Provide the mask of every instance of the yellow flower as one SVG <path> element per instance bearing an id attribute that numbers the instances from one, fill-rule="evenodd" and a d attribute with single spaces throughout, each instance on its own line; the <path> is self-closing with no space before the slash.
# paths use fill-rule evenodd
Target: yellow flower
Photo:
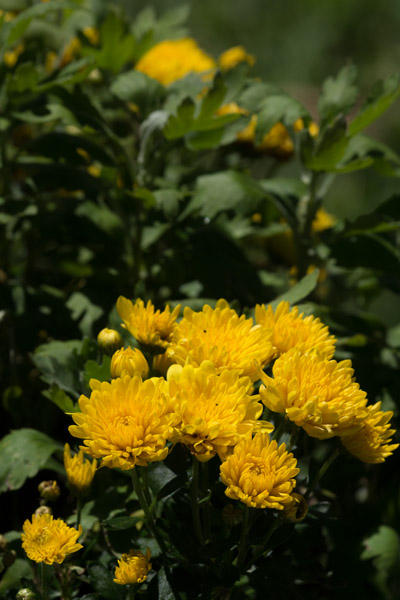
<path id="1" fill-rule="evenodd" d="M 317 137 L 319 132 L 319 128 L 318 124 L 313 121 L 309 124 L 308 128 L 309 134 L 313 137 Z M 293 128 L 295 132 L 299 132 L 303 130 L 304 128 L 304 123 L 303 119 L 299 118 L 300 119 L 297 119 L 293 125 Z"/>
<path id="2" fill-rule="evenodd" d="M 137 299 L 134 305 L 130 300 L 120 296 L 117 301 L 116 307 L 119 315 L 124 322 L 123 326 L 129 330 L 136 340 L 145 345 L 163 347 L 167 346 L 175 326 L 175 322 L 179 314 L 180 308 L 180 304 L 171 312 L 168 304 L 164 311 L 156 310 L 150 299 L 145 306 L 141 299 Z"/>
<path id="3" fill-rule="evenodd" d="M 82 448 L 93 457 L 102 459 L 102 465 L 125 470 L 133 469 L 136 465 L 145 466 L 150 462 L 163 460 L 168 454 L 166 443 L 170 430 L 171 416 L 167 411 L 167 405 L 160 388 L 160 380 L 155 378 L 143 381 L 137 376 L 132 378 L 126 375 L 108 382 L 101 382 L 94 379 L 90 381 L 92 392 L 89 398 L 81 396 L 79 400 L 81 412 L 71 414 L 75 424 L 68 427 L 71 435 L 82 438 L 85 444 Z"/>
<path id="4" fill-rule="evenodd" d="M 0 18 L 4 18 L 3 19 L 5 23 L 11 22 L 11 21 L 16 18 L 17 14 L 16 12 L 10 11 L 6 11 L 0 10 Z"/>
<path id="5" fill-rule="evenodd" d="M 96 28 L 89 26 L 83 28 L 83 33 L 92 45 L 97 45 L 99 41 L 99 32 Z"/>
<path id="6" fill-rule="evenodd" d="M 291 503 L 286 506 L 284 511 L 284 515 L 286 519 L 292 522 L 301 522 L 307 516 L 308 510 L 308 506 L 307 502 L 304 497 L 300 494 L 293 492 L 291 495 Z"/>
<path id="7" fill-rule="evenodd" d="M 195 312 L 187 306 L 184 311 L 184 316 L 173 332 L 167 354 L 174 362 L 182 365 L 187 362 L 197 367 L 205 360 L 211 360 L 219 373 L 227 368 L 236 370 L 242 375 L 246 375 L 255 381 L 259 376 L 259 366 L 265 366 L 270 360 L 273 354 L 272 346 L 262 327 L 254 324 L 252 318 L 246 319 L 245 315 L 239 316 L 229 305 L 225 300 L 218 300 L 215 310 L 206 304 L 200 312 Z"/>
<path id="8" fill-rule="evenodd" d="M 225 494 L 230 498 L 239 500 L 250 507 L 259 508 L 271 508 L 281 510 L 292 501 L 291 493 L 295 485 L 295 477 L 299 472 L 296 459 L 293 454 L 287 452 L 285 444 L 277 445 L 276 441 L 270 441 L 268 434 L 258 433 L 253 439 L 249 438 L 240 441 L 235 447 L 232 455 L 223 462 L 220 468 L 221 479 L 227 487 Z"/>
<path id="9" fill-rule="evenodd" d="M 381 401 L 367 407 L 367 415 L 362 424 L 360 429 L 354 435 L 342 436 L 342 442 L 348 451 L 365 463 L 381 463 L 396 450 L 400 444 L 391 444 L 395 430 L 390 428 L 390 420 L 393 415 L 391 411 L 384 412 L 380 410 L 381 406 Z"/>
<path id="10" fill-rule="evenodd" d="M 145 555 L 141 552 L 137 550 L 131 550 L 127 553 L 122 555 L 115 570 L 114 578 L 114 582 L 120 585 L 141 583 L 145 581 L 148 573 L 152 567 L 150 560 L 151 555 L 148 548 Z"/>
<path id="11" fill-rule="evenodd" d="M 229 70 L 233 68 L 238 64 L 242 62 L 247 62 L 251 66 L 253 66 L 255 62 L 254 56 L 246 52 L 245 48 L 240 45 L 228 49 L 221 54 L 219 58 L 219 65 L 222 70 Z"/>
<path id="12" fill-rule="evenodd" d="M 111 361 L 111 377 L 113 378 L 120 377 L 125 374 L 131 376 L 138 375 L 143 378 L 147 376 L 149 372 L 149 366 L 142 352 L 137 348 L 127 347 L 129 348 L 122 348 L 113 354 Z"/>
<path id="13" fill-rule="evenodd" d="M 161 353 L 163 354 L 157 354 L 153 357 L 152 364 L 152 368 L 154 372 L 157 372 L 165 376 L 169 368 L 173 363 L 173 361 L 168 357 L 166 353 Z"/>
<path id="14" fill-rule="evenodd" d="M 327 212 L 322 208 L 317 211 L 317 212 L 313 221 L 312 226 L 312 232 L 318 233 L 324 231 L 333 227 L 336 223 L 336 218 L 332 215 Z"/>
<path id="15" fill-rule="evenodd" d="M 81 525 L 78 530 L 68 526 L 62 519 L 53 519 L 52 515 L 46 514 L 32 516 L 32 522 L 26 520 L 23 525 L 23 532 L 21 536 L 22 541 L 22 545 L 28 557 L 32 560 L 39 563 L 43 562 L 50 565 L 54 563 L 62 563 L 68 555 L 80 550 L 83 546 L 76 541 L 82 532 Z"/>
<path id="16" fill-rule="evenodd" d="M 76 56 L 80 52 L 82 44 L 80 40 L 75 35 L 64 47 L 59 67 L 62 67 L 70 63 Z"/>
<path id="17" fill-rule="evenodd" d="M 249 378 L 239 376 L 237 372 L 225 370 L 220 375 L 211 362 L 205 360 L 199 367 L 174 365 L 169 368 L 167 376 L 170 405 L 178 419 L 170 438 L 174 443 L 179 442 L 188 446 L 192 454 L 201 462 L 209 461 L 216 453 L 223 457 L 242 438 L 252 434 L 256 421 L 262 413 L 262 405 L 258 402 L 259 396 L 251 396 L 253 386 Z M 271 432 L 273 427 L 269 423 Z"/>
<path id="18" fill-rule="evenodd" d="M 295 347 L 277 359 L 273 367 L 273 378 L 261 373 L 263 384 L 260 389 L 260 395 L 263 402 L 270 410 L 284 414 L 292 421 L 304 429 L 312 438 L 325 439 L 340 435 L 355 433 L 359 428 L 360 422 L 366 415 L 366 394 L 353 379 L 353 371 L 350 360 L 339 361 L 322 359 L 315 350 L 304 354 Z"/>
<path id="19" fill-rule="evenodd" d="M 121 336 L 118 331 L 108 328 L 104 328 L 98 333 L 97 340 L 98 344 L 103 351 L 111 354 L 121 347 L 123 345 L 123 341 Z"/>
<path id="20" fill-rule="evenodd" d="M 18 60 L 19 56 L 23 53 L 24 49 L 25 49 L 24 44 L 20 43 L 12 50 L 4 52 L 4 62 L 6 66 L 10 68 L 14 67 Z"/>
<path id="21" fill-rule="evenodd" d="M 255 318 L 256 322 L 272 332 L 271 340 L 276 357 L 295 347 L 299 350 L 305 351 L 313 349 L 317 349 L 322 358 L 332 358 L 335 350 L 335 337 L 329 333 L 329 329 L 317 318 L 312 315 L 305 317 L 303 313 L 299 313 L 298 307 L 294 307 L 290 311 L 290 306 L 288 302 L 282 300 L 274 311 L 270 305 L 256 305 L 255 310 Z"/>
<path id="22" fill-rule="evenodd" d="M 84 494 L 90 486 L 94 477 L 97 467 L 97 461 L 90 462 L 90 461 L 84 458 L 84 454 L 82 448 L 78 453 L 73 456 L 71 454 L 70 447 L 67 442 L 64 447 L 64 465 L 69 483 L 75 492 L 79 494 Z"/>
<path id="23" fill-rule="evenodd" d="M 205 73 L 212 71 L 216 65 L 214 59 L 199 48 L 195 40 L 188 38 L 183 38 L 176 40 L 166 40 L 155 45 L 139 60 L 135 67 L 135 69 L 157 80 L 162 84 L 166 86 L 177 80 L 181 79 L 192 72 Z"/>

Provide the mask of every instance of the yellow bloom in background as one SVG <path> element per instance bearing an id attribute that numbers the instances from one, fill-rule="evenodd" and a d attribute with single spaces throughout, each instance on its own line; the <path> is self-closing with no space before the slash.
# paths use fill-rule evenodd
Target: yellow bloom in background
<path id="1" fill-rule="evenodd" d="M 68 482 L 75 492 L 79 494 L 84 494 L 89 489 L 97 469 L 97 461 L 90 461 L 84 457 L 84 454 L 82 448 L 76 455 L 72 456 L 69 444 L 67 442 L 64 447 L 64 466 L 66 471 Z"/>
<path id="2" fill-rule="evenodd" d="M 321 208 L 317 212 L 313 221 L 312 226 L 312 232 L 318 233 L 324 231 L 333 227 L 336 223 L 336 218 Z"/>
<path id="3" fill-rule="evenodd" d="M 84 27 L 82 31 L 84 35 L 89 41 L 92 45 L 97 45 L 99 41 L 100 36 L 99 34 L 99 30 L 94 27 L 88 26 Z"/>
<path id="4" fill-rule="evenodd" d="M 309 134 L 313 137 L 317 137 L 319 132 L 319 128 L 318 124 L 313 121 L 309 124 L 308 128 Z M 297 119 L 293 125 L 293 128 L 295 132 L 299 132 L 303 130 L 304 128 L 304 123 L 303 119 L 299 118 L 300 119 Z"/>
<path id="5" fill-rule="evenodd" d="M 247 52 L 243 46 L 239 45 L 228 49 L 221 54 L 219 58 L 219 65 L 222 70 L 229 70 L 233 68 L 238 64 L 243 62 L 247 62 L 251 66 L 253 66 L 255 62 L 255 57 Z"/>
<path id="6" fill-rule="evenodd" d="M 4 52 L 4 56 L 3 59 L 6 66 L 10 68 L 14 67 L 18 60 L 20 55 L 22 54 L 25 48 L 24 44 L 20 43 L 12 50 L 11 50 Z"/>
<path id="7" fill-rule="evenodd" d="M 82 45 L 80 40 L 75 35 L 66 45 L 63 50 L 60 62 L 60 68 L 70 63 L 79 53 L 81 49 Z"/>
<path id="8" fill-rule="evenodd" d="M 205 360 L 211 361 L 215 366 L 218 372 L 228 369 L 236 370 L 242 375 L 246 375 L 255 381 L 259 376 L 259 367 L 267 365 L 273 354 L 272 346 L 262 327 L 254 324 L 251 318 L 247 319 L 244 315 L 240 316 L 229 305 L 225 300 L 218 300 L 215 310 L 205 304 L 200 312 L 195 312 L 187 306 L 184 311 L 184 316 L 173 332 L 167 354 L 174 362 L 183 365 L 187 362 L 197 367 Z"/>
<path id="9" fill-rule="evenodd" d="M 148 573 L 152 567 L 150 560 L 151 556 L 148 548 L 145 555 L 137 550 L 131 550 L 127 553 L 122 555 L 115 570 L 114 578 L 114 582 L 121 585 L 141 583 L 145 581 Z"/>
<path id="10" fill-rule="evenodd" d="M 116 307 L 119 315 L 122 319 L 124 323 L 124 327 L 129 330 L 136 340 L 145 345 L 152 346 L 166 347 L 170 339 L 176 324 L 175 323 L 180 311 L 180 304 L 171 311 L 168 305 L 163 311 L 155 310 L 154 306 L 150 300 L 145 305 L 142 299 L 137 299 L 134 305 L 130 300 L 120 296 L 117 301 Z"/>
<path id="11" fill-rule="evenodd" d="M 216 65 L 214 59 L 203 51 L 192 38 L 183 38 L 176 40 L 166 40 L 155 45 L 146 53 L 141 58 L 136 65 L 135 69 L 155 79 L 166 86 L 180 79 L 193 72 L 206 74 L 215 69 Z"/>
<path id="12" fill-rule="evenodd" d="M 62 519 L 53 519 L 51 514 L 32 515 L 32 522 L 26 520 L 23 525 L 23 532 L 21 535 L 22 545 L 28 557 L 32 560 L 39 563 L 43 562 L 50 565 L 54 563 L 62 563 L 68 555 L 80 550 L 83 546 L 76 541 L 82 532 L 81 525 L 78 530 L 68 526 Z"/>
<path id="13" fill-rule="evenodd" d="M 111 354 L 121 347 L 123 344 L 123 340 L 119 332 L 113 329 L 107 328 L 103 328 L 99 333 L 97 337 L 97 341 L 100 348 L 106 353 Z"/>
<path id="14" fill-rule="evenodd" d="M 169 368 L 173 363 L 173 361 L 168 357 L 166 353 L 161 353 L 163 354 L 158 354 L 153 357 L 152 364 L 152 370 L 162 375 L 166 375 L 167 372 Z"/>
<path id="15" fill-rule="evenodd" d="M 367 407 L 367 415 L 362 424 L 360 429 L 354 435 L 342 436 L 342 443 L 349 452 L 362 461 L 366 463 L 381 463 L 397 449 L 400 444 L 392 444 L 392 437 L 395 433 L 395 430 L 391 428 L 390 420 L 393 415 L 392 411 L 381 412 L 381 401 Z"/>
<path id="16" fill-rule="evenodd" d="M 144 379 L 149 373 L 149 366 L 145 357 L 141 351 L 137 348 L 127 347 L 129 348 L 122 348 L 116 351 L 112 356 L 110 369 L 112 378 L 120 377 L 123 375 L 127 375 L 131 376 L 138 375 Z"/>
<path id="17" fill-rule="evenodd" d="M 5 11 L 0 9 L 0 18 L 3 18 L 4 22 L 6 23 L 10 22 L 16 18 L 17 14 L 16 12 L 10 11 Z"/>
<path id="18" fill-rule="evenodd" d="M 253 386 L 249 377 L 240 377 L 237 372 L 225 370 L 220 375 L 212 363 L 205 361 L 199 367 L 174 365 L 167 371 L 168 391 L 171 408 L 178 418 L 170 439 L 175 443 L 179 442 L 189 447 L 192 454 L 201 462 L 207 461 L 217 454 L 224 456 L 241 438 L 251 435 L 256 421 L 262 413 L 262 405 L 258 402 L 259 396 L 251 396 Z M 270 424 L 270 431 L 274 428 Z"/>
<path id="19" fill-rule="evenodd" d="M 299 471 L 297 464 L 297 460 L 292 453 L 287 453 L 285 444 L 278 445 L 276 441 L 271 441 L 268 434 L 258 433 L 252 438 L 244 439 L 237 444 L 232 454 L 221 464 L 220 471 L 221 479 L 227 487 L 225 494 L 230 498 L 239 500 L 250 507 L 263 509 L 270 508 L 281 510 L 292 503 L 291 493 L 295 485 L 295 478 Z"/>
<path id="20" fill-rule="evenodd" d="M 93 457 L 102 459 L 102 465 L 112 468 L 131 469 L 136 465 L 145 466 L 150 462 L 163 460 L 169 454 L 166 444 L 170 431 L 171 419 L 165 399 L 161 392 L 160 383 L 165 380 L 153 378 L 143 382 L 139 377 L 130 377 L 126 375 L 108 382 L 101 382 L 94 379 L 90 381 L 92 392 L 89 398 L 81 395 L 79 402 L 81 412 L 71 414 L 75 424 L 68 427 L 71 435 L 84 439 L 84 450 Z"/>
<path id="21" fill-rule="evenodd" d="M 312 315 L 304 317 L 304 313 L 299 313 L 298 307 L 293 307 L 290 311 L 290 306 L 288 302 L 282 300 L 274 311 L 270 305 L 256 305 L 255 310 L 255 318 L 256 322 L 266 328 L 271 334 L 271 340 L 276 357 L 284 353 L 295 347 L 299 350 L 305 351 L 313 349 L 317 350 L 321 357 L 329 359 L 334 355 L 336 338 L 329 333 L 328 327 L 323 324 L 320 319 Z"/>
<path id="22" fill-rule="evenodd" d="M 303 353 L 295 347 L 277 359 L 273 367 L 273 378 L 262 373 L 263 384 L 259 393 L 264 404 L 272 411 L 286 414 L 287 418 L 301 427 L 312 437 L 326 439 L 338 435 L 349 435 L 357 431 L 363 418 L 365 418 L 367 399 L 366 394 L 353 379 L 353 371 L 350 359 L 339 362 L 332 360 L 325 360 L 314 351 Z"/>

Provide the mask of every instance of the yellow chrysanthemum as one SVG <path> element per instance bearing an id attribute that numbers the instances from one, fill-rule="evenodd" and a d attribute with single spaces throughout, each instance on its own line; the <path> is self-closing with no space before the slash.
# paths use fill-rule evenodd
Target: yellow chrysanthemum
<path id="1" fill-rule="evenodd" d="M 90 486 L 94 477 L 97 467 L 97 461 L 92 461 L 86 460 L 82 449 L 76 454 L 72 456 L 69 444 L 67 442 L 64 447 L 64 465 L 69 483 L 75 492 L 79 494 L 84 494 Z"/>
<path id="2" fill-rule="evenodd" d="M 79 402 L 82 412 L 71 414 L 75 424 L 69 427 L 71 435 L 84 439 L 84 450 L 95 458 L 101 458 L 104 466 L 126 470 L 132 469 L 136 465 L 145 466 L 150 462 L 163 460 L 168 454 L 166 443 L 170 430 L 171 416 L 167 411 L 167 404 L 161 392 L 160 385 L 161 380 L 155 378 L 143 381 L 138 377 L 123 376 L 108 383 L 91 379 L 90 384 L 92 391 L 90 398 L 81 395 Z"/>
<path id="3" fill-rule="evenodd" d="M 390 420 L 394 413 L 390 411 L 384 412 L 380 410 L 381 406 L 381 401 L 367 407 L 367 415 L 363 422 L 361 427 L 358 432 L 353 435 L 342 437 L 342 442 L 348 451 L 365 463 L 381 463 L 397 449 L 400 444 L 391 444 L 395 430 L 390 428 Z"/>
<path id="4" fill-rule="evenodd" d="M 177 422 L 173 430 L 171 438 L 174 443 L 179 442 L 188 446 L 192 454 L 201 462 L 209 461 L 216 453 L 222 458 L 242 437 L 252 435 L 256 421 L 262 413 L 262 406 L 258 401 L 259 397 L 251 395 L 253 386 L 249 377 L 240 377 L 236 371 L 225 370 L 220 375 L 211 362 L 205 360 L 199 367 L 173 365 L 167 372 L 169 402 L 177 418 Z M 270 431 L 274 428 L 270 424 Z"/>
<path id="5" fill-rule="evenodd" d="M 143 378 L 147 376 L 149 372 L 149 366 L 145 357 L 141 351 L 137 348 L 128 347 L 126 348 L 122 348 L 116 351 L 112 356 L 110 369 L 112 378 L 120 377 L 125 374 L 131 376 L 138 375 Z"/>
<path id="6" fill-rule="evenodd" d="M 181 79 L 192 72 L 201 73 L 206 73 L 212 71 L 216 66 L 215 61 L 199 47 L 194 39 L 188 38 L 174 40 L 166 40 L 155 45 L 139 60 L 135 67 L 135 69 L 157 80 L 162 84 L 166 86 L 177 80 Z"/>
<path id="7" fill-rule="evenodd" d="M 182 365 L 187 362 L 197 367 L 205 360 L 210 360 L 219 372 L 228 369 L 238 370 L 239 374 L 249 376 L 253 381 L 259 377 L 258 369 L 259 365 L 264 366 L 269 362 L 273 354 L 272 346 L 262 327 L 254 324 L 251 318 L 247 319 L 244 315 L 240 316 L 229 305 L 225 300 L 218 300 L 215 310 L 206 304 L 200 312 L 195 312 L 187 306 L 184 311 L 184 316 L 173 332 L 167 354 L 174 362 Z"/>
<path id="8" fill-rule="evenodd" d="M 336 218 L 332 215 L 327 212 L 321 207 L 317 212 L 314 219 L 312 223 L 312 232 L 318 233 L 324 231 L 333 227 L 336 223 Z"/>
<path id="9" fill-rule="evenodd" d="M 166 353 L 157 354 L 153 357 L 152 364 L 152 370 L 156 373 L 158 373 L 165 376 L 169 368 L 173 363 Z"/>
<path id="10" fill-rule="evenodd" d="M 350 359 L 339 362 L 332 360 L 325 360 L 314 351 L 303 353 L 295 347 L 277 359 L 273 367 L 273 379 L 262 373 L 262 380 L 264 384 L 260 389 L 260 395 L 263 402 L 270 410 L 284 414 L 292 421 L 304 429 L 311 436 L 320 439 L 326 439 L 338 435 L 350 435 L 358 430 L 362 419 L 366 416 L 366 394 L 353 379 L 353 371 Z"/>
<path id="11" fill-rule="evenodd" d="M 219 65 L 222 70 L 229 70 L 233 68 L 238 64 L 243 62 L 247 62 L 251 66 L 253 66 L 255 62 L 254 56 L 246 52 L 245 48 L 240 45 L 228 49 L 221 54 L 219 58 Z"/>
<path id="12" fill-rule="evenodd" d="M 129 330 L 136 340 L 145 345 L 163 347 L 167 346 L 175 326 L 175 323 L 180 311 L 180 304 L 171 312 L 168 304 L 164 311 L 156 310 L 150 299 L 145 306 L 141 299 L 137 299 L 134 305 L 130 300 L 120 296 L 117 301 L 116 305 L 118 313 L 124 322 L 123 326 Z"/>
<path id="13" fill-rule="evenodd" d="M 259 508 L 271 508 L 281 510 L 292 502 L 291 493 L 295 485 L 295 478 L 298 473 L 297 461 L 293 454 L 287 452 L 285 444 L 278 445 L 276 441 L 271 441 L 268 434 L 258 433 L 253 439 L 249 438 L 240 441 L 235 447 L 232 455 L 223 462 L 220 468 L 221 479 L 227 487 L 225 494 L 230 498 L 239 500 L 250 507 Z"/>
<path id="14" fill-rule="evenodd" d="M 293 307 L 290 311 L 290 306 L 288 302 L 282 300 L 274 311 L 270 305 L 256 305 L 255 310 L 255 318 L 256 322 L 266 328 L 267 332 L 272 332 L 271 340 L 276 357 L 295 347 L 300 350 L 304 351 L 316 349 L 322 358 L 332 358 L 335 351 L 335 337 L 329 333 L 329 329 L 317 318 L 311 315 L 305 317 L 303 313 L 299 313 L 298 307 Z"/>
<path id="15" fill-rule="evenodd" d="M 22 545 L 28 557 L 32 560 L 39 563 L 43 562 L 50 565 L 54 563 L 62 563 L 68 555 L 80 550 L 83 546 L 76 541 L 82 532 L 81 525 L 78 530 L 68 526 L 62 519 L 53 519 L 52 515 L 48 514 L 32 515 L 32 522 L 26 520 L 23 525 L 23 532 L 21 536 L 22 541 Z"/>
<path id="16" fill-rule="evenodd" d="M 121 585 L 142 583 L 146 580 L 148 572 L 151 570 L 152 566 L 150 562 L 151 555 L 148 548 L 145 555 L 137 550 L 130 550 L 130 552 L 122 555 L 115 570 L 114 578 L 114 582 Z"/>

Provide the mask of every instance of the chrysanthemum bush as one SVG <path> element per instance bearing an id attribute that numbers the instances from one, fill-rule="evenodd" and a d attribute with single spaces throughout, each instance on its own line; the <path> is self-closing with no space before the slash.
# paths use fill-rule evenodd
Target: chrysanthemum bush
<path id="1" fill-rule="evenodd" d="M 257 58 L 239 44 L 214 57 L 183 29 L 184 8 L 157 18 L 148 8 L 131 22 L 117 8 L 52 0 L 0 13 L 2 174 L 1 220 L 5 263 L 0 275 L 6 301 L 1 323 L 9 342 L 4 355 L 6 423 L 13 429 L 0 443 L 0 489 L 16 499 L 7 513 L 0 549 L 4 570 L 0 593 L 10 598 L 154 599 L 329 598 L 391 598 L 397 588 L 398 508 L 389 484 L 398 468 L 395 418 L 400 344 L 396 320 L 378 307 L 398 297 L 398 198 L 378 198 L 375 210 L 351 223 L 327 211 L 326 196 L 338 176 L 373 167 L 382 176 L 398 177 L 400 158 L 393 150 L 362 133 L 400 94 L 397 76 L 377 84 L 365 101 L 357 103 L 356 70 L 349 65 L 324 83 L 316 116 L 275 85 L 256 76 Z"/>

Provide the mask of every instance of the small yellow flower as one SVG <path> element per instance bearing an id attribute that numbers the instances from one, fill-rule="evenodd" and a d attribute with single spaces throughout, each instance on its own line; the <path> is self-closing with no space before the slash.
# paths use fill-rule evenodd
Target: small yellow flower
<path id="1" fill-rule="evenodd" d="M 264 404 L 272 411 L 286 414 L 287 418 L 301 427 L 312 437 L 326 439 L 339 435 L 349 435 L 358 431 L 361 422 L 366 415 L 367 396 L 353 379 L 353 371 L 350 359 L 338 362 L 321 358 L 316 351 L 303 353 L 294 347 L 277 359 L 273 367 L 273 378 L 261 373 L 263 384 L 259 393 Z"/>
<path id="2" fill-rule="evenodd" d="M 107 328 L 103 328 L 99 333 L 97 337 L 98 344 L 103 351 L 111 354 L 121 347 L 123 344 L 123 340 L 119 332 L 113 329 Z"/>
<path id="3" fill-rule="evenodd" d="M 299 471 L 296 458 L 292 454 L 287 452 L 285 444 L 278 445 L 276 441 L 271 441 L 268 434 L 258 433 L 252 438 L 244 439 L 237 444 L 232 454 L 221 464 L 220 471 L 222 481 L 227 487 L 225 494 L 230 498 L 239 500 L 250 507 L 259 508 L 271 508 L 281 510 L 292 502 L 291 494 L 295 484 L 295 478 Z"/>
<path id="4" fill-rule="evenodd" d="M 305 317 L 303 313 L 299 314 L 298 307 L 293 307 L 290 311 L 290 306 L 288 302 L 282 300 L 274 311 L 270 305 L 256 305 L 255 310 L 255 318 L 256 322 L 264 327 L 267 331 L 271 332 L 271 340 L 276 357 L 295 347 L 299 350 L 305 351 L 313 349 L 316 349 L 321 356 L 325 358 L 331 358 L 335 351 L 335 337 L 329 333 L 329 329 L 317 318 L 312 315 Z"/>
<path id="5" fill-rule="evenodd" d="M 124 323 L 124 327 L 141 343 L 148 346 L 163 347 L 167 346 L 175 326 L 175 322 L 179 314 L 180 308 L 179 304 L 171 313 L 168 304 L 164 311 L 156 310 L 150 299 L 145 306 L 141 299 L 137 299 L 134 305 L 130 300 L 120 296 L 117 301 L 117 310 Z"/>
<path id="6" fill-rule="evenodd" d="M 73 456 L 71 454 L 70 447 L 67 442 L 64 447 L 64 465 L 69 483 L 72 488 L 78 495 L 86 492 L 90 486 L 94 477 L 97 467 L 97 461 L 90 461 L 84 458 L 84 454 L 82 448 L 78 453 Z"/>
<path id="7" fill-rule="evenodd" d="M 32 522 L 26 520 L 23 525 L 23 532 L 21 536 L 22 541 L 22 545 L 28 557 L 32 560 L 39 563 L 43 562 L 50 565 L 54 563 L 62 563 L 68 555 L 80 550 L 83 546 L 76 541 L 82 532 L 81 525 L 78 530 L 68 526 L 62 519 L 54 519 L 50 514 L 32 515 Z"/>
<path id="8" fill-rule="evenodd" d="M 141 351 L 137 348 L 127 347 L 129 348 L 122 348 L 113 354 L 111 361 L 111 378 L 121 377 L 123 374 L 131 376 L 138 375 L 144 379 L 149 373 L 149 367 L 146 359 Z"/>
<path id="9" fill-rule="evenodd" d="M 237 372 L 225 370 L 220 375 L 212 363 L 205 361 L 199 367 L 172 365 L 167 373 L 169 399 L 171 408 L 177 417 L 177 421 L 170 438 L 175 443 L 179 442 L 188 446 L 192 454 L 201 462 L 209 461 L 216 453 L 222 458 L 242 438 L 252 434 L 255 425 L 262 412 L 262 406 L 258 401 L 258 396 L 251 396 L 253 386 L 249 378 L 239 376 Z M 268 423 L 270 431 L 274 428 Z"/>
<path id="10" fill-rule="evenodd" d="M 170 432 L 172 418 L 161 390 L 162 379 L 153 378 L 143 382 L 138 376 L 132 378 L 126 375 L 108 382 L 101 382 L 94 379 L 90 381 L 92 392 L 89 398 L 81 396 L 79 400 L 81 412 L 71 414 L 75 424 L 69 427 L 71 435 L 82 438 L 85 444 L 82 448 L 93 457 L 102 459 L 102 465 L 125 470 L 133 469 L 136 465 L 145 466 L 150 462 L 163 460 L 168 455 L 167 439 Z"/>
<path id="11" fill-rule="evenodd" d="M 174 40 L 166 40 L 159 43 L 152 47 L 136 64 L 135 69 L 157 80 L 162 84 L 166 86 L 177 80 L 178 80 L 193 72 L 206 74 L 215 69 L 216 64 L 212 57 L 208 55 L 199 47 L 194 39 L 188 38 Z"/>
<path id="12" fill-rule="evenodd" d="M 236 370 L 242 375 L 246 375 L 255 381 L 259 376 L 259 366 L 265 366 L 270 360 L 273 354 L 272 346 L 262 327 L 254 324 L 251 318 L 247 319 L 244 315 L 240 316 L 229 305 L 225 300 L 218 300 L 215 310 L 206 304 L 200 312 L 195 312 L 187 306 L 184 311 L 184 317 L 174 330 L 171 337 L 171 342 L 167 350 L 167 354 L 174 362 L 183 365 L 187 362 L 197 367 L 205 360 L 209 360 L 214 364 L 218 372 L 228 369 Z"/>
<path id="13" fill-rule="evenodd" d="M 6 66 L 10 68 L 14 67 L 18 60 L 19 56 L 23 53 L 24 49 L 25 49 L 24 44 L 20 43 L 12 50 L 4 52 L 4 62 Z"/>
<path id="14" fill-rule="evenodd" d="M 10 22 L 16 18 L 17 14 L 16 12 L 10 11 L 6 11 L 0 10 L 0 18 L 3 18 L 4 22 L 6 23 Z"/>
<path id="15" fill-rule="evenodd" d="M 122 555 L 115 570 L 114 582 L 121 585 L 142 583 L 146 580 L 148 572 L 151 570 L 152 566 L 150 562 L 151 555 L 148 548 L 145 555 L 141 552 L 137 550 L 131 550 L 127 553 Z"/>
<path id="16" fill-rule="evenodd" d="M 317 137 L 319 132 L 319 128 L 318 124 L 313 121 L 309 124 L 308 128 L 309 134 L 313 137 Z M 299 132 L 303 130 L 304 128 L 304 123 L 303 119 L 299 118 L 300 119 L 297 119 L 293 125 L 293 128 L 295 132 Z"/>
<path id="17" fill-rule="evenodd" d="M 293 492 L 291 495 L 291 503 L 286 506 L 284 511 L 284 515 L 286 519 L 290 521 L 295 523 L 300 522 L 307 516 L 308 510 L 308 505 L 304 497 L 300 494 Z"/>
<path id="18" fill-rule="evenodd" d="M 332 228 L 336 223 L 336 218 L 332 215 L 327 212 L 322 208 L 317 211 L 317 212 L 313 221 L 312 226 L 312 232 L 319 233 L 328 229 Z"/>
<path id="19" fill-rule="evenodd" d="M 96 28 L 89 26 L 83 28 L 83 33 L 92 45 L 97 45 L 99 41 L 99 32 Z"/>
<path id="20" fill-rule="evenodd" d="M 66 45 L 63 50 L 59 67 L 62 67 L 70 63 L 76 56 L 80 52 L 82 44 L 80 40 L 75 35 Z"/>
<path id="21" fill-rule="evenodd" d="M 391 411 L 384 412 L 380 410 L 381 406 L 381 401 L 367 407 L 367 415 L 362 424 L 360 429 L 353 435 L 342 436 L 342 442 L 348 451 L 365 463 L 381 463 L 397 449 L 400 444 L 391 444 L 395 430 L 390 428 L 390 420 L 393 415 Z"/>
<path id="22" fill-rule="evenodd" d="M 228 49 L 221 54 L 219 58 L 219 65 L 222 70 L 229 70 L 233 68 L 238 64 L 242 62 L 247 62 L 251 66 L 253 66 L 255 62 L 254 56 L 246 52 L 245 48 L 240 45 Z"/>

